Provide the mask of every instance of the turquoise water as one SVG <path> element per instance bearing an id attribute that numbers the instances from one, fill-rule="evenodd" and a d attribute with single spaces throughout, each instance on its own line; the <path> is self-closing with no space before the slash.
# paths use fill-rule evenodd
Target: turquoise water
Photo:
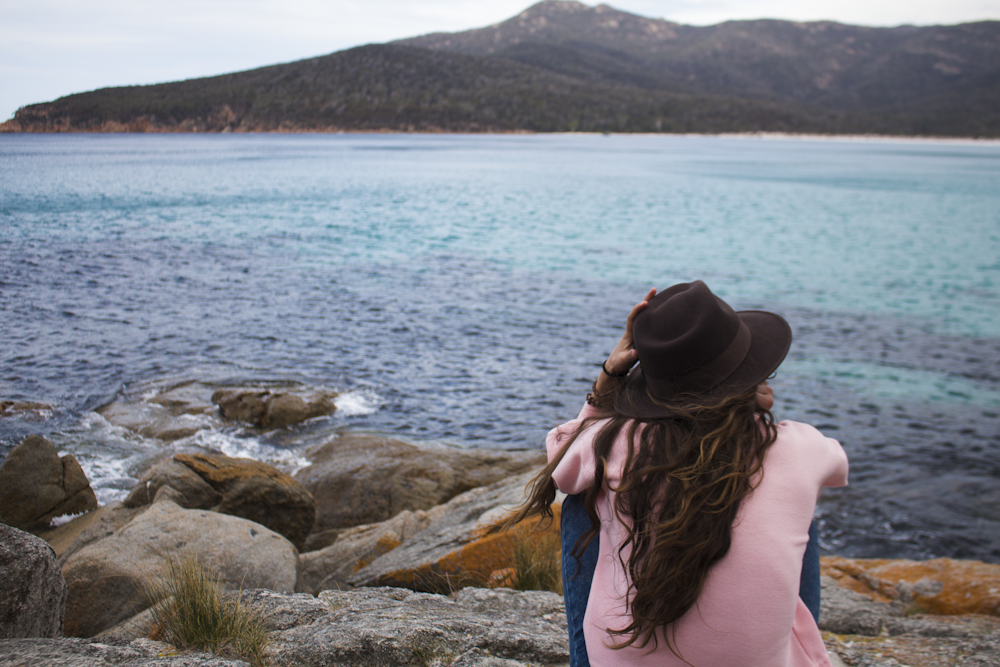
<path id="1" fill-rule="evenodd" d="M 0 398 L 41 401 L 58 406 L 46 419 L 0 419 L 0 454 L 28 433 L 42 432 L 80 456 L 105 501 L 121 495 L 147 460 L 170 449 L 102 425 L 92 409 L 135 387 L 184 379 L 293 380 L 336 388 L 351 398 L 337 417 L 290 435 L 230 433 L 182 446 L 221 448 L 291 465 L 303 443 L 345 427 L 461 446 L 535 448 L 549 427 L 574 415 L 603 357 L 614 344 L 627 308 L 649 288 L 700 278 L 737 307 L 775 309 L 791 321 L 797 340 L 775 383 L 779 417 L 808 420 L 844 442 L 852 459 L 852 488 L 829 495 L 821 505 L 824 547 L 846 555 L 948 555 L 1000 559 L 1000 144 L 642 136 L 271 135 L 253 136 L 7 136 L 0 137 L 0 327 L 7 342 L 0 357 Z"/>

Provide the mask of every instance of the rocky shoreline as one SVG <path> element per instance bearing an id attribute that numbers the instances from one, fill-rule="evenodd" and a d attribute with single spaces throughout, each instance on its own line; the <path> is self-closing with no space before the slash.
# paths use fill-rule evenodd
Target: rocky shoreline
<path id="1" fill-rule="evenodd" d="M 124 500 L 100 507 L 73 456 L 60 456 L 45 438 L 32 435 L 11 452 L 0 468 L 0 667 L 27 665 L 230 666 L 250 664 L 241 659 L 189 650 L 162 642 L 141 592 L 147 582 L 163 577 L 170 561 L 190 557 L 217 574 L 224 589 L 265 614 L 268 640 L 265 656 L 270 665 L 450 665 L 454 667 L 507 667 L 567 664 L 566 618 L 559 593 L 519 589 L 515 555 L 523 545 L 551 544 L 558 533 L 558 521 L 507 533 L 492 530 L 524 496 L 524 488 L 542 461 L 540 453 L 429 449 L 371 434 L 343 433 L 308 450 L 309 465 L 290 476 L 265 463 L 207 452 L 178 453 L 151 466 Z M 939 665 L 1000 665 L 1000 565 L 947 559 L 922 561 L 823 558 L 823 599 L 820 626 L 835 664 L 871 667 Z M 107 419 L 149 436 L 163 438 L 219 420 L 236 420 L 262 428 L 281 428 L 335 408 L 329 395 L 247 387 L 222 390 L 193 383 L 166 391 L 137 408 L 114 403 L 101 410 Z M 83 513 L 62 525 L 49 527 L 55 516 Z"/>

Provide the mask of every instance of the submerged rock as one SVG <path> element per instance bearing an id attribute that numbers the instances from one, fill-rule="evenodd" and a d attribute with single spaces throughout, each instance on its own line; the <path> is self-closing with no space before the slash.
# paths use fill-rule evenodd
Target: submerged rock
<path id="1" fill-rule="evenodd" d="M 297 557 L 296 549 L 288 540 L 260 525 L 237 517 L 200 510 L 187 510 L 168 500 L 160 500 L 109 537 L 92 543 L 69 556 L 62 565 L 68 591 L 65 631 L 68 636 L 92 636 L 142 611 L 149 604 L 143 593 L 144 586 L 161 578 L 166 571 L 169 559 L 192 558 L 218 574 L 222 585 L 233 589 L 262 587 L 281 592 L 293 592 L 295 585 Z"/>
<path id="2" fill-rule="evenodd" d="M 75 457 L 67 455 L 60 458 L 54 445 L 43 437 L 32 434 L 10 452 L 0 467 L 0 522 L 16 527 L 28 529 L 46 527 L 56 517 L 89 511 L 98 508 L 97 499 L 86 476 Z"/>
<path id="3" fill-rule="evenodd" d="M 189 509 L 203 509 L 241 517 L 260 524 L 283 535 L 301 549 L 313 526 L 315 515 L 315 503 L 311 494 L 296 480 L 268 464 L 245 458 L 233 458 L 218 454 L 197 453 L 193 454 L 179 454 L 161 462 L 145 473 L 124 502 L 126 507 L 138 507 L 152 503 L 161 491 L 168 488 L 172 490 L 174 503 Z"/>
<path id="4" fill-rule="evenodd" d="M 544 454 L 533 452 L 514 452 L 420 447 L 397 440 L 369 434 L 346 433 L 306 453 L 311 464 L 294 475 L 313 495 L 317 503 L 315 533 L 382 522 L 405 510 L 429 510 L 468 490 L 487 485 L 538 468 L 544 464 Z"/>
<path id="5" fill-rule="evenodd" d="M 190 437 L 202 430 L 226 428 L 234 421 L 264 429 L 281 428 L 334 412 L 337 393 L 294 385 L 284 385 L 279 387 L 237 386 L 220 387 L 218 384 L 189 380 L 163 387 L 151 382 L 134 386 L 129 397 L 122 397 L 98 409 L 98 413 L 113 424 L 124 427 L 147 437 L 170 441 Z"/>
<path id="6" fill-rule="evenodd" d="M 5 400 L 0 400 L 0 417 L 14 416 L 15 415 L 22 417 L 27 414 L 30 415 L 40 416 L 53 410 L 53 406 L 42 403 Z"/>
<path id="7" fill-rule="evenodd" d="M 41 539 L 12 527 L 0 523 L 0 638 L 62 637 L 63 622 L 66 598 L 66 585 L 52 549 Z"/>
<path id="8" fill-rule="evenodd" d="M 333 400 L 338 396 L 335 392 L 317 391 L 300 392 L 278 391 L 263 389 L 238 387 L 220 389 L 213 393 L 211 400 L 218 405 L 223 415 L 228 419 L 250 424 L 265 430 L 287 427 L 317 417 L 332 414 L 337 410 Z"/>

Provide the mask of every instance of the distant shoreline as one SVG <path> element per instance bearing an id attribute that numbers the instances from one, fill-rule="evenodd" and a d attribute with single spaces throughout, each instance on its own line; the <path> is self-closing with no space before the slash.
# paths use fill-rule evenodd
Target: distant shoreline
<path id="1" fill-rule="evenodd" d="M 238 134 L 243 135 L 303 135 L 307 134 L 326 135 L 346 134 L 355 135 L 374 134 L 423 135 L 454 135 L 458 136 L 487 135 L 527 135 L 592 136 L 677 137 L 710 137 L 755 140 L 860 142 L 928 143 L 939 144 L 1000 144 L 1000 138 L 981 137 L 904 135 L 856 134 L 833 134 L 765 132 L 679 133 L 655 132 L 540 132 L 522 129 L 506 131 L 467 132 L 425 129 L 420 131 L 406 131 L 391 129 L 371 129 L 367 130 L 345 129 L 320 130 L 316 129 L 282 129 L 266 131 L 246 131 L 224 132 L 154 130 L 146 132 L 69 130 L 44 132 L 7 128 L 8 123 L 14 123 L 13 119 L 0 124 L 0 135 L 212 135 Z"/>

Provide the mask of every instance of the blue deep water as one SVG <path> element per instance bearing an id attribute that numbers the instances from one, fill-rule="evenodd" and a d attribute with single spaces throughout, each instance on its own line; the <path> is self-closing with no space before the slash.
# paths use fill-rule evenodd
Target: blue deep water
<path id="1" fill-rule="evenodd" d="M 289 432 L 260 435 L 226 433 L 198 442 L 294 465 L 296 450 L 339 429 L 361 429 L 460 447 L 537 449 L 549 427 L 575 416 L 602 360 L 618 338 L 627 311 L 650 288 L 700 278 L 737 308 L 766 308 L 787 317 L 796 341 L 774 384 L 778 417 L 808 421 L 842 442 L 851 458 L 851 487 L 825 493 L 819 507 L 823 548 L 846 556 L 976 558 L 1000 563 L 1000 144 L 656 136 L 256 135 L 186 136 L 2 135 L 0 148 L 0 399 L 40 401 L 54 406 L 52 413 L 0 418 L 0 457 L 29 433 L 42 433 L 81 460 L 103 501 L 120 497 L 164 446 L 110 426 L 92 411 L 119 395 L 181 380 L 294 381 L 340 390 L 346 398 L 337 415 Z"/>

